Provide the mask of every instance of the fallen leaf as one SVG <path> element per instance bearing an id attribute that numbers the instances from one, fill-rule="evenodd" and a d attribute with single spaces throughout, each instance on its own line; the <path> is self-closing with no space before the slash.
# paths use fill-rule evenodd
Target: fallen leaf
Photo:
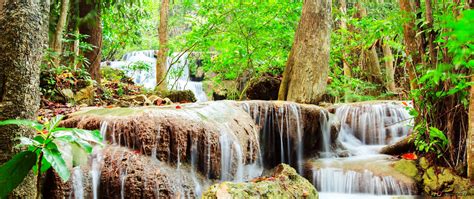
<path id="1" fill-rule="evenodd" d="M 408 160 L 416 160 L 417 158 L 416 154 L 412 153 L 406 153 L 402 155 L 401 154 L 401 158 Z"/>
<path id="2" fill-rule="evenodd" d="M 177 104 L 176 109 L 181 109 L 182 107 L 178 105 Z"/>

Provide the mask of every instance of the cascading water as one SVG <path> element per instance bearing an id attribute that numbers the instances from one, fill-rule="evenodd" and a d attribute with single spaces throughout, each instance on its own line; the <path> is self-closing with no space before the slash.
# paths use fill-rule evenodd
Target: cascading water
<path id="1" fill-rule="evenodd" d="M 408 125 L 411 117 L 401 103 L 376 103 L 372 104 L 361 104 L 343 105 L 335 109 L 335 116 L 342 122 L 339 134 L 338 141 L 342 147 L 335 150 L 331 150 L 332 156 L 350 156 L 348 157 L 327 157 L 311 162 L 313 183 L 319 191 L 333 193 L 362 193 L 378 195 L 409 195 L 414 194 L 415 185 L 408 179 L 405 176 L 394 174 L 393 170 L 390 170 L 391 156 L 381 155 L 377 153 L 380 148 L 401 138 L 408 135 L 410 128 Z M 329 135 L 328 128 L 322 126 L 323 135 Z M 324 150 L 330 150 L 330 146 L 325 146 Z M 321 121 L 322 124 L 326 122 Z"/>
<path id="2" fill-rule="evenodd" d="M 198 102 L 208 101 L 207 96 L 203 89 L 202 82 L 194 81 L 190 81 L 189 64 L 190 60 L 189 53 L 173 53 L 173 55 L 167 59 L 167 67 L 170 72 L 167 74 L 167 87 L 172 90 L 191 90 L 195 95 Z M 132 77 L 135 83 L 144 86 L 145 88 L 152 89 L 156 86 L 156 71 L 155 64 L 156 66 L 155 50 L 145 50 L 143 51 L 136 51 L 125 54 L 122 58 L 122 61 L 107 61 L 102 63 L 103 66 L 108 65 L 113 68 L 119 69 L 123 69 L 138 62 L 144 63 L 150 66 L 149 70 L 142 70 L 136 71 L 130 70 L 126 70 L 128 76 Z"/>

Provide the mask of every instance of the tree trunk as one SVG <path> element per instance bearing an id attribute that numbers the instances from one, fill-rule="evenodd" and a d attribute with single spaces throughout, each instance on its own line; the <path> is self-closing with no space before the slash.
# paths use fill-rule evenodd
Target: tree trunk
<path id="1" fill-rule="evenodd" d="M 0 0 L 1 9 L 0 12 L 0 50 L 1 54 L 0 59 L 0 120 L 13 118 L 34 119 L 40 103 L 40 92 L 39 85 L 40 63 L 47 43 L 48 33 L 49 0 L 40 1 L 36 0 Z M 11 158 L 16 151 L 13 148 L 17 143 L 14 139 L 20 136 L 32 136 L 34 132 L 28 129 L 9 125 L 11 126 L 0 126 L 0 164 L 2 164 Z M 34 198 L 36 193 L 36 188 L 35 179 L 32 172 L 14 192 L 12 198 Z"/>
<path id="2" fill-rule="evenodd" d="M 279 100 L 286 100 L 313 104 L 319 102 L 326 91 L 327 80 L 328 76 L 331 26 L 332 21 L 331 14 L 331 0 L 306 0 L 304 2 L 301 19 L 296 32 L 294 42 L 287 62 L 279 92 Z"/>
<path id="3" fill-rule="evenodd" d="M 159 44 L 160 46 L 157 54 L 156 73 L 156 80 L 157 86 L 159 86 L 162 90 L 166 89 L 167 83 L 166 85 L 165 75 L 167 68 L 166 69 L 166 64 L 168 53 L 167 41 L 168 39 L 168 22 L 169 4 L 169 0 L 162 0 L 162 2 L 160 10 L 160 22 L 158 30 L 159 34 Z"/>
<path id="4" fill-rule="evenodd" d="M 403 26 L 405 49 L 408 59 L 406 62 L 406 65 L 409 76 L 411 90 L 417 89 L 416 78 L 416 66 L 421 63 L 421 58 L 419 54 L 419 45 L 417 42 L 416 38 L 415 23 L 415 19 L 411 16 L 413 13 L 413 5 L 410 4 L 410 0 L 399 0 L 401 10 L 404 12 L 404 18 L 411 19 L 406 22 Z"/>
<path id="5" fill-rule="evenodd" d="M 469 113 L 469 123 L 467 147 L 466 146 L 467 152 L 467 167 L 468 177 L 472 180 L 474 180 L 474 86 L 471 86 L 470 92 Z M 474 76 L 471 77 L 471 82 L 474 82 Z"/>
<path id="6" fill-rule="evenodd" d="M 68 13 L 69 5 L 69 0 L 61 0 L 61 7 L 60 14 L 56 27 L 50 47 L 56 54 L 54 58 L 53 62 L 55 66 L 59 66 L 61 58 L 62 49 L 62 45 L 63 33 L 66 25 L 66 21 Z"/>
<path id="7" fill-rule="evenodd" d="M 429 34 L 428 42 L 430 59 L 429 62 L 432 68 L 436 68 L 437 60 L 437 53 L 435 49 L 434 41 L 436 38 L 436 34 L 434 30 L 433 29 L 433 24 L 434 22 L 432 10 L 432 4 L 431 0 L 426 0 L 426 1 L 425 5 L 426 9 L 427 29 L 431 30 L 428 32 Z"/>
<path id="8" fill-rule="evenodd" d="M 346 17 L 347 10 L 346 1 L 344 0 L 340 0 L 340 10 L 342 14 L 341 23 L 340 29 L 347 30 L 347 25 L 345 17 Z M 352 77 L 351 69 L 346 59 L 349 57 L 346 52 L 343 52 L 342 56 L 342 60 L 344 76 L 348 77 Z"/>
<path id="9" fill-rule="evenodd" d="M 100 15 L 100 0 L 80 0 L 79 7 L 79 17 L 83 18 L 90 13 L 96 12 L 91 22 L 85 22 L 79 25 L 79 30 L 80 34 L 86 35 L 90 36 L 85 39 L 85 42 L 90 44 L 94 46 L 93 50 L 91 51 L 84 52 L 84 57 L 89 61 L 88 70 L 92 79 L 97 80 L 95 81 L 100 82 L 100 66 L 101 58 L 102 36 L 102 29 Z"/>
<path id="10" fill-rule="evenodd" d="M 393 93 L 396 92 L 395 78 L 394 59 L 391 48 L 390 47 L 385 40 L 382 45 L 383 50 L 385 67 L 386 73 L 386 86 L 387 90 Z"/>
<path id="11" fill-rule="evenodd" d="M 380 61 L 376 50 L 376 46 L 375 44 L 369 49 L 368 54 L 368 63 L 367 61 L 369 72 L 369 81 L 375 83 L 379 84 L 383 84 L 384 81 L 383 80 L 380 65 Z"/>

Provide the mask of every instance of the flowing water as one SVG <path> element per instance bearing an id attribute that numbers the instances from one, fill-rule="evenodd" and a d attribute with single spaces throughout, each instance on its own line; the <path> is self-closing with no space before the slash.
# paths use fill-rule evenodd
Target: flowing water
<path id="1" fill-rule="evenodd" d="M 155 50 L 145 50 L 143 51 L 136 51 L 128 53 L 123 56 L 121 61 L 108 61 L 101 64 L 104 65 L 108 65 L 113 68 L 124 69 L 127 71 L 127 75 L 131 77 L 136 84 L 142 85 L 146 88 L 151 89 L 155 88 L 156 84 L 156 71 L 155 64 L 156 66 Z M 202 82 L 190 80 L 190 74 L 189 63 L 196 60 L 190 58 L 189 53 L 174 53 L 167 59 L 167 67 L 169 71 L 167 78 L 167 88 L 173 90 L 191 90 L 195 95 L 198 102 L 208 101 L 206 93 L 204 91 Z M 149 70 L 127 70 L 128 67 L 139 62 L 145 63 L 150 66 Z"/>
<path id="2" fill-rule="evenodd" d="M 212 143 L 212 136 L 188 138 L 188 148 L 177 147 L 177 152 L 173 152 L 171 146 L 167 152 L 159 151 L 160 142 L 170 139 L 169 134 L 165 131 L 168 127 L 163 123 L 157 122 L 150 126 L 157 133 L 148 136 L 155 141 L 150 146 L 148 153 L 144 152 L 146 162 L 140 168 L 147 175 L 159 171 L 176 176 L 165 181 L 176 191 L 175 198 L 192 198 L 200 195 L 210 183 L 218 181 L 231 181 L 240 182 L 249 180 L 262 174 L 265 168 L 270 168 L 279 163 L 287 163 L 295 167 L 300 174 L 305 175 L 315 186 L 320 193 L 321 198 L 361 198 L 401 196 L 416 194 L 416 186 L 411 179 L 394 171 L 391 165 L 394 161 L 394 157 L 378 154 L 379 149 L 408 135 L 410 131 L 410 116 L 400 102 L 387 102 L 360 104 L 349 104 L 337 106 L 332 112 L 322 108 L 315 109 L 311 114 L 317 114 L 316 124 L 308 123 L 307 108 L 295 103 L 251 102 L 240 102 L 242 109 L 234 107 L 232 102 L 222 101 L 209 103 L 183 105 L 182 109 L 166 108 L 135 109 L 140 112 L 150 116 L 158 116 L 169 119 L 178 118 L 185 118 L 190 124 L 194 122 L 210 124 L 215 130 L 220 152 L 216 153 L 209 143 L 205 148 L 198 142 Z M 104 165 L 108 156 L 103 154 L 106 149 L 96 147 L 89 162 L 89 173 L 84 173 L 82 167 L 75 167 L 72 172 L 72 190 L 74 198 L 88 198 L 88 186 L 90 186 L 90 198 L 102 198 L 101 187 L 104 179 L 101 175 L 104 168 L 111 169 L 110 165 Z M 113 148 L 113 160 L 118 178 L 119 188 L 116 197 L 126 198 L 130 188 L 130 181 L 134 176 L 137 168 L 133 166 L 134 162 L 145 161 L 137 156 L 130 156 L 130 152 L 119 148 Z M 102 120 L 100 132 L 113 146 L 121 145 L 137 152 L 141 149 L 140 140 L 135 137 L 140 135 L 128 134 L 118 127 L 119 117 L 113 115 L 110 120 Z M 317 158 L 308 159 L 308 146 L 303 144 L 308 138 L 304 136 L 312 125 L 317 126 L 320 138 L 319 153 L 311 154 Z M 235 129 L 237 124 L 232 117 L 242 117 L 247 113 L 261 129 L 245 130 L 248 135 L 238 134 Z M 165 189 L 158 179 L 150 179 L 144 175 L 142 179 L 145 187 L 152 187 L 154 197 L 159 198 Z M 211 162 L 214 154 L 219 154 L 220 165 L 216 168 Z M 211 179 L 212 167 L 220 170 L 219 179 Z M 333 133 L 335 123 L 341 123 L 337 134 Z M 191 186 L 192 192 L 183 185 Z M 131 119 L 138 124 L 140 119 Z M 190 134 L 187 136 L 201 136 L 198 134 Z"/>
<path id="3" fill-rule="evenodd" d="M 410 128 L 410 116 L 401 103 L 379 103 L 375 104 L 363 104 L 343 105 L 336 108 L 335 115 L 341 122 L 341 128 L 339 134 L 338 141 L 342 147 L 335 150 L 330 150 L 330 155 L 323 155 L 321 159 L 312 161 L 312 180 L 318 191 L 325 193 L 363 193 L 375 195 L 410 195 L 415 194 L 416 185 L 403 175 L 396 174 L 390 165 L 393 160 L 391 156 L 378 154 L 378 150 L 382 147 L 394 142 L 408 135 Z M 328 128 L 322 128 L 324 135 L 329 135 Z M 349 157 L 337 157 L 342 155 Z M 326 151 L 330 147 L 325 147 Z"/>

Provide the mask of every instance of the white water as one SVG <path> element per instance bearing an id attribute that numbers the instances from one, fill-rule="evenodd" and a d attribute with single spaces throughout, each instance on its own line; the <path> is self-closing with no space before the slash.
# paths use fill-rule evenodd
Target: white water
<path id="1" fill-rule="evenodd" d="M 97 146 L 93 148 L 92 167 L 91 171 L 92 181 L 92 185 L 93 197 L 94 199 L 98 199 L 99 197 L 99 191 L 100 181 L 101 169 L 103 161 L 102 147 L 101 146 Z M 108 125 L 108 123 L 107 122 L 103 122 L 100 129 L 100 133 L 104 139 L 104 145 L 106 142 L 106 133 Z"/>
<path id="2" fill-rule="evenodd" d="M 189 71 L 189 60 L 189 53 L 183 53 L 181 57 L 179 53 L 173 53 L 171 57 L 168 57 L 167 63 L 167 67 L 170 71 L 167 77 L 167 88 L 173 90 L 191 90 L 195 95 L 198 102 L 208 101 L 206 93 L 204 92 L 202 82 L 191 81 Z M 102 63 L 103 66 L 108 65 L 113 68 L 121 69 L 134 63 L 143 62 L 150 66 L 150 71 L 127 71 L 127 75 L 131 77 L 136 84 L 142 85 L 146 88 L 151 89 L 155 88 L 156 84 L 156 65 L 155 50 L 145 50 L 143 51 L 136 51 L 125 54 L 122 58 L 122 61 L 111 61 Z"/>
<path id="3" fill-rule="evenodd" d="M 389 157 L 380 155 L 376 155 L 381 147 L 394 142 L 408 135 L 410 128 L 408 125 L 410 121 L 410 116 L 403 105 L 396 103 L 377 103 L 379 104 L 361 105 L 344 105 L 336 109 L 336 117 L 341 121 L 341 127 L 338 139 L 344 149 L 338 149 L 338 151 L 344 150 L 351 157 L 343 158 L 324 158 L 316 161 L 317 166 L 313 168 L 313 183 L 319 192 L 328 193 L 366 193 L 374 195 L 413 195 L 412 184 L 407 184 L 393 177 L 386 171 L 379 174 L 374 174 L 372 170 L 378 171 L 388 167 Z M 323 133 L 323 135 L 330 135 L 329 129 L 325 124 L 330 122 L 321 121 Z M 328 150 L 330 146 L 325 146 L 324 151 Z M 334 156 L 337 151 L 331 151 Z M 324 143 L 328 143 L 326 137 Z"/>

